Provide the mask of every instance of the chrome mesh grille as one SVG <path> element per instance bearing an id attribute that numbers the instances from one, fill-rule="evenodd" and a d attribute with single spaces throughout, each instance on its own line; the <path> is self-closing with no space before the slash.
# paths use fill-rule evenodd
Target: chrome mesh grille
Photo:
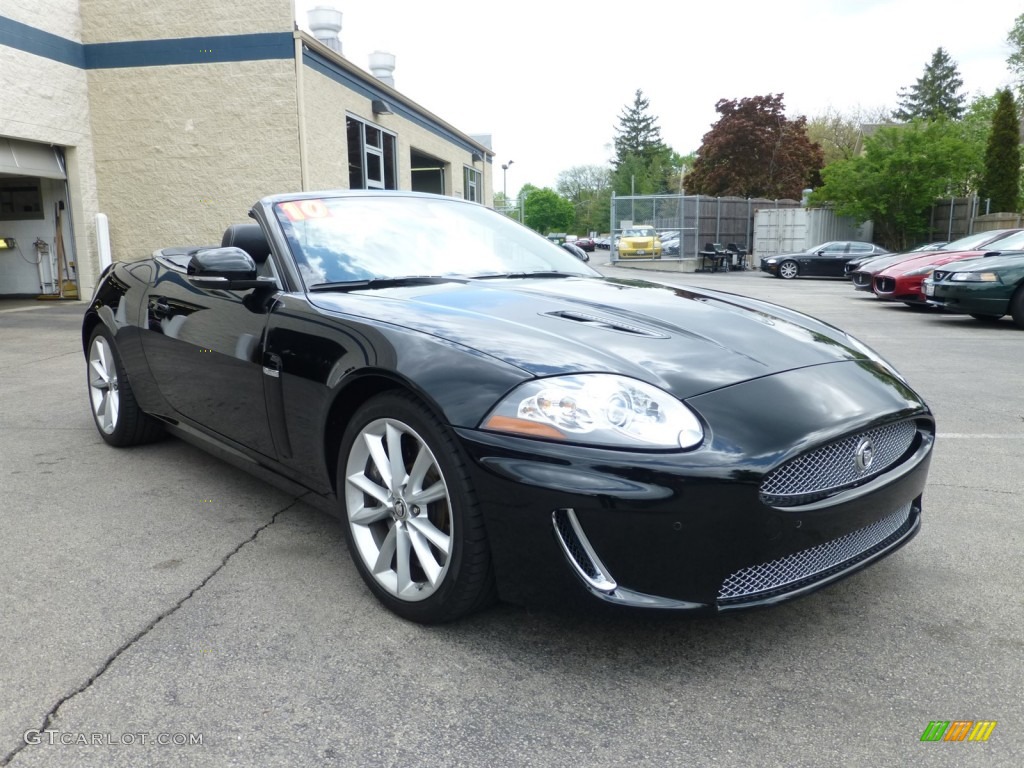
<path id="1" fill-rule="evenodd" d="M 760 490 L 762 501 L 767 504 L 782 506 L 806 503 L 846 487 L 857 484 L 886 470 L 902 457 L 913 443 L 918 428 L 911 420 L 884 426 L 838 440 L 801 455 L 769 473 L 762 482 Z M 858 448 L 870 440 L 872 457 L 870 464 L 862 468 L 857 459 Z"/>
<path id="2" fill-rule="evenodd" d="M 871 284 L 871 275 L 859 272 L 855 272 L 852 276 L 852 280 L 855 285 L 860 286 L 866 286 Z"/>
<path id="3" fill-rule="evenodd" d="M 895 279 L 888 277 L 879 277 L 875 279 L 875 286 L 878 291 L 889 293 L 895 291 Z"/>
<path id="4" fill-rule="evenodd" d="M 772 561 L 736 571 L 723 581 L 718 594 L 718 600 L 734 602 L 768 596 L 766 593 L 783 592 L 796 587 L 800 582 L 809 583 L 866 557 L 904 528 L 909 520 L 912 504 L 908 503 L 896 511 L 870 525 L 830 541 Z"/>

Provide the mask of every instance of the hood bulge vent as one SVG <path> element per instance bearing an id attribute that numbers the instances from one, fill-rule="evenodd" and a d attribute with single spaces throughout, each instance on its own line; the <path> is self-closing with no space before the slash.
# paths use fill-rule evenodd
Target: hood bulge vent
<path id="1" fill-rule="evenodd" d="M 625 324 L 614 319 L 567 310 L 559 310 L 542 314 L 612 331 L 649 338 L 666 339 L 670 337 L 649 329 Z"/>

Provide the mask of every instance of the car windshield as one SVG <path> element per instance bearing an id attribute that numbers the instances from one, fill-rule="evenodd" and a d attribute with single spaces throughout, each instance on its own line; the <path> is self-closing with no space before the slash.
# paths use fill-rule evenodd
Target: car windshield
<path id="1" fill-rule="evenodd" d="M 631 229 L 627 229 L 623 234 L 624 237 L 655 237 L 655 230 L 651 228 L 633 228 Z"/>
<path id="2" fill-rule="evenodd" d="M 970 235 L 942 246 L 941 250 L 954 251 L 959 251 L 976 250 L 989 240 L 996 236 L 997 232 L 987 231 Z"/>
<path id="3" fill-rule="evenodd" d="M 427 277 L 474 277 L 505 274 L 558 273 L 586 276 L 599 276 L 573 255 L 529 229 L 485 207 L 441 197 L 384 194 L 344 196 L 277 202 L 273 207 L 307 287 L 320 284 Z"/>
<path id="4" fill-rule="evenodd" d="M 984 247 L 986 250 L 997 251 L 1018 250 L 1024 247 L 1024 231 L 1006 236 L 995 241 Z"/>

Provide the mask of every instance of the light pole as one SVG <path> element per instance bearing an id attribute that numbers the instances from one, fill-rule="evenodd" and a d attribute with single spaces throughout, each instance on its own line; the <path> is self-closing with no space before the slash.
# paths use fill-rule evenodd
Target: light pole
<path id="1" fill-rule="evenodd" d="M 503 195 L 505 202 L 506 207 L 508 206 L 507 195 L 507 169 L 515 162 L 511 160 L 501 166 L 503 173 Z"/>

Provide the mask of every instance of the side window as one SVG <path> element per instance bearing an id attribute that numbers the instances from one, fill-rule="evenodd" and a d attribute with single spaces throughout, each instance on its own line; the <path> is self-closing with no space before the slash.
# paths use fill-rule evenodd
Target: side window
<path id="1" fill-rule="evenodd" d="M 870 244 L 864 243 L 855 242 L 850 244 L 850 252 L 852 253 L 861 254 L 870 253 L 873 249 Z"/>
<path id="2" fill-rule="evenodd" d="M 346 130 L 348 149 L 349 175 L 349 189 L 397 189 L 396 146 L 396 137 L 377 126 L 347 115 L 346 120 Z"/>
<path id="3" fill-rule="evenodd" d="M 464 166 L 464 199 L 479 203 L 483 203 L 483 176 L 482 172 L 474 168 L 468 166 Z"/>

